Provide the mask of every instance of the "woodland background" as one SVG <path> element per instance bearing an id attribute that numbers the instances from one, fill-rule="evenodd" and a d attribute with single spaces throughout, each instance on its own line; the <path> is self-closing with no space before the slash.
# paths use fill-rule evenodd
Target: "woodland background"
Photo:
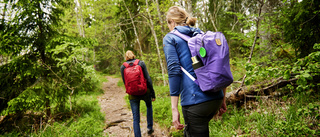
<path id="1" fill-rule="evenodd" d="M 159 91 L 158 97 L 168 98 L 168 81 L 162 43 L 162 39 L 169 31 L 165 17 L 167 9 L 174 5 L 181 6 L 198 19 L 196 26 L 205 31 L 219 31 L 224 33 L 228 41 L 230 52 L 230 63 L 235 82 L 228 89 L 228 96 L 230 111 L 222 120 L 235 124 L 232 126 L 223 124 L 221 119 L 211 125 L 218 127 L 216 132 L 211 130 L 213 135 L 256 135 L 260 136 L 271 135 L 303 135 L 320 136 L 319 126 L 320 48 L 320 1 L 316 0 L 73 0 L 1 0 L 0 5 L 0 104 L 1 117 L 10 117 L 15 118 L 30 114 L 34 117 L 41 117 L 42 122 L 54 125 L 54 120 L 70 121 L 79 117 L 88 110 L 80 107 L 79 97 L 101 94 L 100 84 L 102 79 L 100 75 L 120 75 L 119 68 L 124 61 L 124 54 L 126 50 L 133 50 L 139 59 L 144 60 L 154 84 Z M 32 133 L 36 135 L 45 132 L 40 125 L 30 124 L 14 130 L 9 125 L 5 125 L 2 118 L 2 125 L 1 134 L 26 135 Z M 261 111 L 260 107 L 264 105 L 261 100 L 266 97 L 276 102 L 285 102 L 282 111 L 266 120 L 267 114 Z M 258 105 L 247 104 L 249 100 L 254 100 Z M 249 123 L 254 123 L 263 127 L 253 127 Z M 225 128 L 229 130 L 225 132 L 219 131 Z M 171 133 L 178 136 L 182 133 Z M 162 125 L 169 126 L 169 122 Z M 94 133 L 101 134 L 99 130 Z"/>

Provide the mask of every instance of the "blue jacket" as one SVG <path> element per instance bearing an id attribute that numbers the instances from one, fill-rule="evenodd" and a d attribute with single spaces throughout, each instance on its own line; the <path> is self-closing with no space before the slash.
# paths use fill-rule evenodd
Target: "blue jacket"
<path id="1" fill-rule="evenodd" d="M 171 96 L 180 96 L 181 100 L 181 106 L 185 106 L 197 104 L 208 101 L 218 99 L 222 99 L 224 95 L 223 96 L 223 91 L 215 93 L 206 93 L 202 92 L 198 85 L 193 82 L 188 76 L 183 73 L 180 67 L 181 66 L 192 75 L 196 78 L 196 76 L 192 67 L 191 53 L 190 52 L 186 41 L 179 37 L 169 32 L 163 39 L 163 49 L 165 54 L 167 65 L 169 81 L 170 91 Z M 174 30 L 179 32 L 190 36 L 194 36 L 198 34 L 201 30 L 197 28 L 193 28 L 188 26 L 177 26 Z"/>

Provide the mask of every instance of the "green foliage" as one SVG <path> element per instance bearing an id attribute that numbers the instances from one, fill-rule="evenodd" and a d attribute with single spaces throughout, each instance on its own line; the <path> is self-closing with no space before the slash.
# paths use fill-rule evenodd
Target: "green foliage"
<path id="1" fill-rule="evenodd" d="M 30 55 L 26 54 L 26 55 L 21 56 L 11 59 L 11 61 L 6 64 L 0 66 L 1 77 L 0 82 L 1 90 L 0 88 L 1 97 L 6 98 L 0 102 L 1 104 L 0 111 L 4 110 L 7 106 L 7 102 L 12 99 L 18 96 L 24 90 L 28 87 L 33 85 L 36 80 L 39 79 L 39 71 L 44 70 L 38 66 L 34 55 Z"/>
<path id="2" fill-rule="evenodd" d="M 55 113 L 67 111 L 69 103 L 69 96 L 74 99 L 97 89 L 99 80 L 105 80 L 101 76 L 97 77 L 94 69 L 106 73 L 119 75 L 119 68 L 124 60 L 124 51 L 133 50 L 139 58 L 145 61 L 154 85 L 161 85 L 162 77 L 155 40 L 151 33 L 149 21 L 147 17 L 145 1 L 137 0 L 122 1 L 104 0 L 81 0 L 81 10 L 72 1 L 52 0 L 18 1 L 6 0 L 1 8 L 0 31 L 0 53 L 1 57 L 0 72 L 0 110 L 2 115 L 32 111 L 38 112 L 51 110 Z M 309 96 L 319 89 L 319 55 L 320 45 L 314 43 L 319 43 L 319 1 L 311 0 L 304 0 L 300 2 L 274 0 L 265 2 L 266 7 L 259 18 L 258 11 L 262 1 L 248 1 L 240 0 L 229 2 L 220 0 L 198 1 L 192 0 L 193 10 L 193 16 L 198 18 L 197 23 L 202 30 L 221 31 L 226 35 L 230 49 L 231 65 L 235 81 L 240 80 L 245 73 L 247 76 L 245 84 L 249 86 L 263 81 L 282 77 L 287 80 L 297 78 L 296 84 L 288 85 L 285 89 L 292 92 L 299 91 L 304 96 Z M 288 114 L 282 109 L 285 119 L 278 115 L 274 116 L 259 112 L 248 113 L 244 111 L 231 108 L 232 112 L 210 125 L 218 128 L 210 128 L 215 136 L 257 135 L 264 136 L 290 136 L 296 134 L 301 136 L 320 133 L 314 132 L 318 125 L 309 121 L 304 121 L 306 117 L 320 118 L 315 114 L 320 106 L 314 102 L 301 105 L 296 109 L 291 105 Z M 162 45 L 161 39 L 169 31 L 166 25 L 165 14 L 170 6 L 182 4 L 180 2 L 164 0 L 157 3 L 149 0 L 149 8 L 158 40 L 158 45 Z M 165 127 L 170 127 L 171 119 L 169 87 L 156 87 L 157 100 L 154 104 L 155 120 Z M 59 136 L 76 136 L 69 128 L 77 131 L 81 134 L 90 136 L 89 132 L 95 134 L 101 130 L 83 130 L 84 126 L 65 127 L 77 123 L 70 119 L 66 124 L 58 123 L 48 126 L 49 130 L 41 132 L 46 136 L 52 134 Z M 256 20 L 260 18 L 258 38 L 251 63 L 245 63 L 252 47 L 255 34 Z M 132 23 L 128 13 L 128 9 L 132 15 L 137 31 L 138 39 L 134 32 Z M 94 124 L 89 117 L 83 117 L 84 122 L 79 125 Z M 137 38 L 141 44 L 143 57 L 140 57 L 140 50 L 138 46 Z M 231 84 L 231 89 L 238 88 L 237 84 Z M 160 57 L 165 60 L 160 46 Z M 179 136 L 182 132 L 172 133 L 173 136 Z M 80 36 L 79 28 L 83 29 L 84 34 Z M 282 99 L 290 101 L 290 96 L 286 96 Z M 159 5 L 160 13 L 159 19 L 157 5 Z M 191 3 L 180 5 L 185 8 L 185 6 Z M 73 100 L 72 104 L 78 104 Z M 267 40 L 262 37 L 268 36 Z M 74 109 L 78 105 L 73 105 Z M 161 24 L 160 19 L 164 22 Z"/>
<path id="3" fill-rule="evenodd" d="M 297 91 L 304 92 L 302 91 L 307 91 L 311 89 L 314 89 L 319 86 L 318 78 L 320 70 L 320 66 L 319 62 L 320 57 L 319 44 L 315 44 L 314 47 L 315 51 L 311 53 L 307 56 L 303 58 L 297 60 L 297 62 L 296 62 L 291 65 L 288 64 L 284 65 L 278 65 L 270 67 L 265 67 L 261 65 L 258 65 L 254 63 L 248 63 L 245 65 L 247 77 L 245 81 L 246 85 L 254 84 L 254 83 L 269 79 L 276 78 L 283 76 L 283 78 L 287 80 L 294 77 L 298 79 L 296 83 L 298 86 L 296 87 Z"/>
<path id="4" fill-rule="evenodd" d="M 75 98 L 75 103 L 73 115 L 71 118 L 66 119 L 62 121 L 54 122 L 53 124 L 47 125 L 46 124 L 46 128 L 41 131 L 40 132 L 31 134 L 33 136 L 80 136 L 78 135 L 85 136 L 103 136 L 104 116 L 105 115 L 100 112 L 100 106 L 97 99 L 97 95 L 90 94 L 88 95 L 82 95 Z"/>
<path id="5" fill-rule="evenodd" d="M 61 35 L 57 32 L 61 20 L 62 12 L 65 3 L 59 0 L 45 1 L 37 0 L 39 1 L 19 1 L 15 2 L 11 1 L 6 1 L 7 15 L 16 9 L 14 18 L 3 18 L 4 25 L 1 27 L 5 28 L 0 37 L 3 41 L 1 42 L 0 53 L 6 52 L 5 56 L 9 58 L 6 62 L 0 65 L 1 77 L 1 87 L 0 91 L 2 96 L 0 110 L 2 115 L 7 115 L 10 113 L 23 113 L 29 110 L 36 111 L 45 111 L 49 117 L 52 111 L 58 112 L 66 110 L 65 103 L 69 100 L 69 96 L 75 95 L 82 91 L 91 91 L 95 89 L 96 82 L 95 73 L 91 64 L 93 52 L 92 51 L 97 42 L 95 40 L 65 36 Z"/>
<path id="6" fill-rule="evenodd" d="M 144 55 L 142 60 L 144 61 L 147 67 L 148 71 L 153 83 L 153 85 L 163 85 L 163 79 L 161 69 L 159 65 L 158 66 L 159 62 L 159 59 L 157 54 L 156 53 L 153 53 L 149 54 L 142 54 Z M 166 79 L 167 81 L 168 79 L 168 74 L 164 74 L 164 75 Z M 164 54 L 160 55 L 164 58 Z"/>
<path id="7" fill-rule="evenodd" d="M 294 65 L 291 71 L 293 72 L 291 73 L 295 73 L 299 74 L 294 77 L 299 78 L 297 81 L 298 86 L 297 89 L 297 90 L 301 92 L 306 91 L 310 89 L 312 89 L 317 86 L 319 86 L 319 84 L 317 81 L 317 77 L 319 77 L 320 69 L 320 55 L 319 44 L 315 44 L 313 49 L 317 51 L 311 53 L 307 56 L 298 60 Z"/>
<path id="8" fill-rule="evenodd" d="M 82 53 L 87 51 L 87 48 L 82 48 L 86 45 L 90 45 L 92 42 L 84 40 L 78 39 L 74 39 L 66 37 L 59 37 L 52 40 L 49 46 L 53 49 L 48 50 L 48 54 L 50 54 L 52 59 L 52 64 L 57 64 L 51 67 L 47 64 L 36 64 L 44 67 L 47 69 L 48 73 L 45 78 L 43 77 L 39 77 L 35 83 L 31 87 L 27 87 L 17 98 L 15 98 L 8 102 L 8 108 L 4 114 L 14 113 L 17 111 L 36 110 L 34 111 L 45 110 L 47 106 L 44 106 L 48 101 L 52 104 L 57 112 L 64 111 L 65 107 L 65 102 L 68 101 L 68 97 L 77 94 L 81 91 L 93 91 L 96 87 L 97 80 L 92 66 L 85 63 L 85 57 Z M 24 73 L 28 75 L 26 76 L 31 75 L 28 73 Z"/>
<path id="9" fill-rule="evenodd" d="M 3 134 L 3 136 L 63 136 L 77 136 L 81 135 L 86 136 L 103 136 L 103 131 L 105 116 L 100 110 L 100 106 L 98 102 L 97 97 L 104 93 L 100 90 L 89 91 L 82 91 L 76 96 L 72 96 L 72 110 L 64 110 L 54 114 L 53 118 L 50 118 L 47 122 L 45 119 L 46 117 L 42 115 L 41 111 L 37 112 L 33 115 L 26 116 L 27 118 L 32 119 L 37 122 L 33 123 L 21 123 L 18 119 L 14 120 L 18 123 L 14 125 L 20 128 L 14 128 L 12 132 Z M 35 99 L 36 94 L 35 96 L 31 89 L 27 95 L 22 94 L 17 98 L 12 100 L 18 100 L 24 97 L 28 99 Z M 105 80 L 102 75 L 98 75 L 101 84 Z M 69 102 L 64 102 L 65 106 L 69 108 L 70 106 Z M 35 100 L 35 103 L 43 103 L 43 100 Z M 28 103 L 26 104 L 22 103 L 16 105 L 21 105 L 23 106 L 32 104 Z M 26 130 L 22 130 L 22 124 L 27 127 Z M 34 107 L 42 106 L 40 104 L 33 104 Z M 34 120 L 39 118 L 42 117 L 42 121 Z M 42 122 L 42 129 L 38 123 L 39 122 Z"/>
<path id="10" fill-rule="evenodd" d="M 277 104 L 278 100 L 268 101 L 264 100 L 263 102 L 262 99 L 256 109 L 245 111 L 244 109 L 238 108 L 232 106 L 228 106 L 228 110 L 226 114 L 223 115 L 221 119 L 211 120 L 209 127 L 210 131 L 210 136 L 316 136 L 320 134 L 318 125 L 317 124 L 320 119 L 318 112 L 319 112 L 319 102 L 316 97 L 307 100 L 308 96 L 301 96 L 301 94 L 294 94 L 297 96 L 289 96 L 290 101 L 286 101 L 285 105 Z M 319 96 L 318 94 L 315 96 Z"/>
<path id="11" fill-rule="evenodd" d="M 276 19 L 281 28 L 285 41 L 290 43 L 295 49 L 296 54 L 300 57 L 304 57 L 314 51 L 312 47 L 315 43 L 319 43 L 320 41 L 319 29 L 320 25 L 319 24 L 320 18 L 318 14 L 320 13 L 320 1 L 312 0 L 304 0 L 300 2 L 295 2 L 291 1 L 285 2 L 285 6 L 280 9 L 281 13 L 280 14 L 280 18 Z"/>
<path id="12" fill-rule="evenodd" d="M 276 78 L 282 76 L 283 72 L 282 68 L 283 69 L 285 69 L 285 66 L 276 67 L 278 66 L 272 67 L 263 67 L 262 65 L 258 65 L 254 63 L 247 63 L 245 66 L 247 76 L 245 80 L 245 84 L 248 85 L 257 83 L 274 78 Z"/>

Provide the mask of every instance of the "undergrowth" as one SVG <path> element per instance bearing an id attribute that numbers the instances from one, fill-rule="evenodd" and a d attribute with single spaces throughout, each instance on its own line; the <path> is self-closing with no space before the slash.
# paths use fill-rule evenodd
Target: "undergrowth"
<path id="1" fill-rule="evenodd" d="M 294 93 L 275 99 L 258 99 L 257 105 L 252 109 L 237 108 L 234 106 L 228 105 L 228 112 L 222 116 L 222 118 L 215 120 L 210 121 L 210 136 L 320 136 L 320 126 L 319 119 L 320 109 L 319 94 L 315 92 L 311 93 Z"/>
<path id="2" fill-rule="evenodd" d="M 46 121 L 44 115 L 41 119 L 41 112 L 34 112 L 31 114 L 39 114 L 37 115 L 32 115 L 34 119 L 40 119 L 43 121 L 37 120 L 35 121 L 40 122 L 40 125 L 35 123 L 26 123 L 30 129 L 27 129 L 22 131 L 17 128 L 16 130 L 12 130 L 12 132 L 6 133 L 0 136 L 29 136 L 33 137 L 40 136 L 65 136 L 72 137 L 77 136 L 75 137 L 82 136 L 103 136 L 103 130 L 105 118 L 104 114 L 100 112 L 100 106 L 98 102 L 97 97 L 104 93 L 101 88 L 94 91 L 82 91 L 76 96 L 72 97 L 72 110 L 69 109 L 70 107 L 69 103 L 66 103 L 65 107 L 68 108 L 63 112 L 58 112 L 53 114 L 53 117 Z M 103 82 L 107 80 L 103 74 L 97 75 L 100 82 L 99 83 L 98 87 L 101 87 Z"/>
<path id="3" fill-rule="evenodd" d="M 31 134 L 31 136 L 103 136 L 104 116 L 105 115 L 100 112 L 100 106 L 97 99 L 98 94 L 94 95 L 82 95 L 78 97 L 76 102 L 77 104 L 75 110 L 76 110 L 74 115 L 68 119 L 66 119 L 62 121 L 55 122 L 51 124 L 46 125 L 43 130 L 38 133 Z"/>
<path id="4" fill-rule="evenodd" d="M 258 99 L 246 104 L 251 106 L 246 106 L 238 107 L 232 104 L 228 105 L 228 111 L 221 117 L 215 118 L 209 122 L 210 136 L 220 137 L 231 136 L 320 136 L 320 122 L 319 124 L 320 116 L 320 101 L 318 100 L 320 96 L 318 92 L 310 92 L 298 93 L 290 92 L 292 93 L 278 98 L 271 98 L 267 99 L 263 98 Z M 156 101 L 153 102 L 154 121 L 158 123 L 163 127 L 169 130 L 172 125 L 171 106 L 169 91 L 169 87 L 165 86 L 156 86 L 154 87 L 156 94 Z M 170 136 L 183 136 L 183 131 L 170 130 Z M 143 100 L 140 107 L 142 113 L 146 116 L 146 108 Z M 181 107 L 180 105 L 181 123 L 184 123 L 181 111 Z M 128 106 L 129 106 L 129 102 L 126 98 Z M 285 87 L 284 90 L 288 90 Z"/>

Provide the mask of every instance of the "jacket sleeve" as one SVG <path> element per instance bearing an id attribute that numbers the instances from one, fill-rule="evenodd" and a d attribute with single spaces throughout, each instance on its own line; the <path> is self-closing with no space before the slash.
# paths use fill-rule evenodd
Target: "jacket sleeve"
<path id="1" fill-rule="evenodd" d="M 138 64 L 140 65 L 143 71 L 144 77 L 146 78 L 147 82 L 147 86 L 150 91 L 152 99 L 153 98 L 155 98 L 155 91 L 154 91 L 151 78 L 147 70 L 147 68 L 144 62 L 140 60 Z"/>
<path id="2" fill-rule="evenodd" d="M 124 71 L 125 67 L 123 64 L 120 68 L 122 79 L 125 86 L 124 74 Z"/>
<path id="3" fill-rule="evenodd" d="M 180 63 L 178 54 L 175 46 L 176 46 L 175 42 L 173 38 L 167 35 L 166 35 L 163 40 L 163 45 L 164 45 L 163 49 L 164 51 L 167 64 L 168 74 L 169 83 L 170 91 L 170 95 L 173 96 L 179 96 L 180 94 L 180 89 L 181 77 L 182 73 L 180 67 Z"/>

